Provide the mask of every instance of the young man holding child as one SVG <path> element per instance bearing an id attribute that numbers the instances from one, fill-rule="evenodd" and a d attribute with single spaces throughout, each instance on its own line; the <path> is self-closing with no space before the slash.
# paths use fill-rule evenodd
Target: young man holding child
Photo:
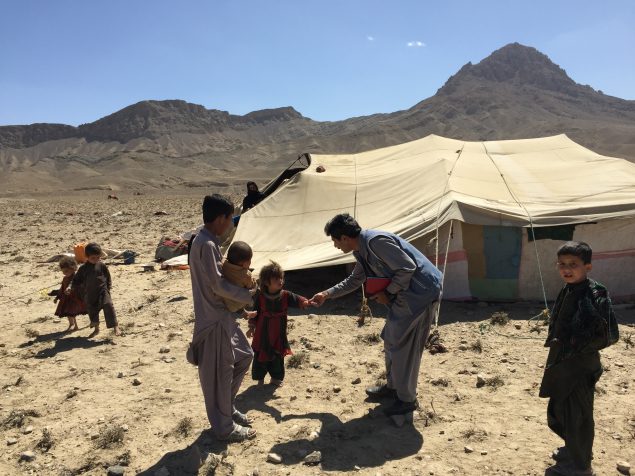
<path id="1" fill-rule="evenodd" d="M 557 463 L 549 468 L 548 474 L 579 476 L 590 476 L 595 474 L 591 466 L 594 435 L 593 407 L 595 386 L 603 371 L 599 351 L 619 339 L 617 324 L 608 293 L 604 286 L 588 278 L 587 274 L 591 271 L 592 251 L 588 244 L 581 242 L 566 242 L 557 251 L 559 273 L 565 284 L 554 303 L 545 347 L 550 347 L 540 391 L 540 397 L 548 397 L 547 422 L 550 429 L 564 440 L 565 445 L 552 453 Z"/>
<path id="2" fill-rule="evenodd" d="M 188 354 L 188 360 L 197 366 L 207 413 L 213 431 L 218 439 L 237 442 L 255 437 L 256 432 L 249 427 L 250 419 L 235 408 L 234 402 L 244 376 L 253 360 L 253 352 L 236 319 L 237 315 L 226 308 L 223 298 L 246 304 L 251 302 L 255 291 L 232 284 L 222 276 L 221 267 L 222 259 L 220 238 L 232 224 L 233 204 L 225 197 L 215 194 L 205 197 L 202 206 L 204 226 L 193 240 L 189 255 L 195 320 L 193 338 Z"/>

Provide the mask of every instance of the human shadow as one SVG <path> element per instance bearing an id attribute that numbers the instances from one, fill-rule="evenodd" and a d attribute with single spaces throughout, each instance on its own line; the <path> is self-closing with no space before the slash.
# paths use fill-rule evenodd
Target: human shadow
<path id="1" fill-rule="evenodd" d="M 185 448 L 169 452 L 163 455 L 158 461 L 148 468 L 136 474 L 139 476 L 153 476 L 163 468 L 166 468 L 169 475 L 197 475 L 200 467 L 201 463 L 205 461 L 210 453 L 219 454 L 223 452 L 227 449 L 228 443 L 215 438 L 211 430 L 208 429 L 201 432 L 197 438 Z"/>
<path id="2" fill-rule="evenodd" d="M 276 386 L 269 384 L 260 386 L 256 385 L 252 385 L 238 395 L 236 399 L 238 404 L 238 410 L 245 412 L 255 410 L 269 415 L 275 419 L 276 423 L 280 423 L 282 420 L 282 414 L 280 410 L 266 403 L 271 400 L 277 400 L 281 398 L 275 394 Z"/>
<path id="3" fill-rule="evenodd" d="M 53 340 L 58 339 L 63 336 L 68 334 L 66 331 L 57 331 L 49 333 L 37 335 L 35 338 L 23 343 L 19 344 L 18 348 L 24 348 L 29 347 L 36 344 Z"/>
<path id="4" fill-rule="evenodd" d="M 40 359 L 55 357 L 59 352 L 64 352 L 78 348 L 91 348 L 105 345 L 112 344 L 112 340 L 94 340 L 79 336 L 74 336 L 56 340 L 53 347 L 41 350 L 36 353 L 34 357 Z"/>
<path id="5" fill-rule="evenodd" d="M 301 415 L 286 415 L 282 417 L 283 421 L 294 419 L 316 419 L 321 421 L 322 425 L 319 435 L 314 439 L 302 438 L 274 445 L 270 451 L 280 455 L 284 464 L 290 465 L 300 463 L 306 455 L 314 451 L 320 451 L 322 456 L 321 467 L 323 471 L 352 471 L 362 468 L 380 467 L 388 461 L 402 459 L 417 453 L 423 445 L 423 437 L 411 423 L 398 428 L 382 414 L 383 404 L 371 410 L 367 415 L 343 423 L 337 416 L 330 413 L 318 412 Z"/>

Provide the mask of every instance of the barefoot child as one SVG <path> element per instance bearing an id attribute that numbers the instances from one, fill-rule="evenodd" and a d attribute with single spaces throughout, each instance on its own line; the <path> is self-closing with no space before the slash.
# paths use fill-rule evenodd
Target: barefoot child
<path id="1" fill-rule="evenodd" d="M 268 372 L 271 377 L 271 384 L 281 386 L 285 377 L 284 357 L 291 354 L 287 336 L 287 311 L 289 306 L 304 309 L 308 306 L 308 299 L 283 289 L 284 279 L 284 272 L 279 264 L 272 261 L 269 265 L 264 266 L 260 273 L 260 289 L 254 298 L 255 304 L 255 310 L 249 313 L 249 329 L 247 333 L 248 338 L 253 336 L 252 346 L 254 353 L 254 358 L 252 366 L 252 377 L 260 385 L 264 384 L 264 379 Z"/>
<path id="2" fill-rule="evenodd" d="M 77 288 L 81 288 L 88 311 L 90 322 L 90 327 L 94 329 L 89 338 L 94 337 L 100 333 L 99 324 L 99 312 L 103 310 L 107 328 L 113 328 L 115 335 L 119 337 L 120 333 L 116 316 L 110 293 L 112 285 L 111 277 L 107 267 L 101 260 L 102 250 L 98 244 L 94 243 L 90 243 L 86 245 L 85 250 L 87 261 L 80 266 L 71 283 L 71 285 L 65 291 L 68 296 Z"/>
<path id="3" fill-rule="evenodd" d="M 55 315 L 61 317 L 67 317 L 69 322 L 66 332 L 72 332 L 78 330 L 76 316 L 82 314 L 87 314 L 86 305 L 79 295 L 73 291 L 68 294 L 65 293 L 73 279 L 77 270 L 77 263 L 74 258 L 66 256 L 59 260 L 59 267 L 64 276 L 59 290 L 52 291 L 55 298 L 54 302 L 58 302 Z"/>
<path id="4" fill-rule="evenodd" d="M 547 423 L 549 428 L 564 440 L 564 446 L 555 450 L 552 456 L 558 463 L 548 469 L 548 474 L 559 474 L 577 476 L 591 476 L 595 474 L 591 466 L 594 435 L 593 405 L 595 386 L 603 371 L 599 351 L 617 341 L 619 336 L 617 324 L 608 293 L 604 286 L 588 278 L 587 274 L 591 269 L 592 251 L 588 244 L 581 242 L 567 242 L 558 249 L 557 254 L 559 273 L 565 284 L 554 303 L 545 345 L 549 350 L 539 397 L 549 397 L 547 412 Z"/>
<path id="5" fill-rule="evenodd" d="M 227 251 L 227 258 L 223 260 L 221 272 L 225 279 L 234 285 L 249 289 L 253 289 L 257 287 L 256 281 L 253 277 L 250 268 L 253 252 L 251 248 L 247 243 L 241 241 L 237 241 L 232 243 Z M 236 312 L 245 309 L 245 303 L 228 298 L 222 297 L 223 301 L 230 312 Z"/>

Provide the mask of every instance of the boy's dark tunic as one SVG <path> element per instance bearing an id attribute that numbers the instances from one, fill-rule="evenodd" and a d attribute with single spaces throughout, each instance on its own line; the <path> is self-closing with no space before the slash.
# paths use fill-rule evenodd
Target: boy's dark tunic
<path id="1" fill-rule="evenodd" d="M 602 285 L 592 280 L 588 279 L 580 283 L 565 285 L 559 294 L 554 305 L 548 334 L 545 346 L 550 348 L 540 390 L 540 397 L 550 397 L 547 411 L 548 427 L 563 439 L 575 466 L 582 470 L 591 466 L 594 431 L 593 406 L 595 385 L 602 373 L 599 350 L 607 346 L 608 321 L 614 317 L 607 291 Z"/>
<path id="2" fill-rule="evenodd" d="M 87 262 L 80 266 L 73 279 L 71 288 L 74 290 L 80 290 L 80 295 L 83 295 L 91 323 L 96 325 L 99 321 L 99 312 L 103 309 L 107 327 L 111 328 L 117 325 L 116 315 L 110 294 L 112 283 L 110 274 L 106 265 L 100 261 L 95 264 Z"/>

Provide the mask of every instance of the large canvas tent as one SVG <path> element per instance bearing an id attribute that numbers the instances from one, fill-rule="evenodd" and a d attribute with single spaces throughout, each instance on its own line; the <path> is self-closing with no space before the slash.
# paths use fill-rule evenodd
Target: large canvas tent
<path id="1" fill-rule="evenodd" d="M 593 277 L 607 285 L 614 297 L 627 299 L 635 296 L 635 286 L 632 278 L 635 274 L 635 165 L 625 160 L 602 156 L 577 144 L 564 135 L 522 140 L 468 142 L 431 135 L 408 143 L 355 154 L 339 155 L 311 155 L 311 165 L 282 184 L 262 202 L 242 216 L 234 239 L 248 242 L 254 250 L 253 266 L 257 269 L 271 259 L 277 261 L 288 271 L 347 263 L 353 260 L 352 255 L 343 255 L 323 232 L 324 224 L 337 213 L 347 212 L 356 217 L 362 227 L 391 231 L 413 243 L 442 268 L 446 262 L 444 299 L 543 299 L 543 284 L 547 296 L 554 297 L 561 282 L 554 269 L 556 248 L 566 239 L 588 241 L 594 249 Z M 318 165 L 324 166 L 325 172 L 316 171 Z"/>

